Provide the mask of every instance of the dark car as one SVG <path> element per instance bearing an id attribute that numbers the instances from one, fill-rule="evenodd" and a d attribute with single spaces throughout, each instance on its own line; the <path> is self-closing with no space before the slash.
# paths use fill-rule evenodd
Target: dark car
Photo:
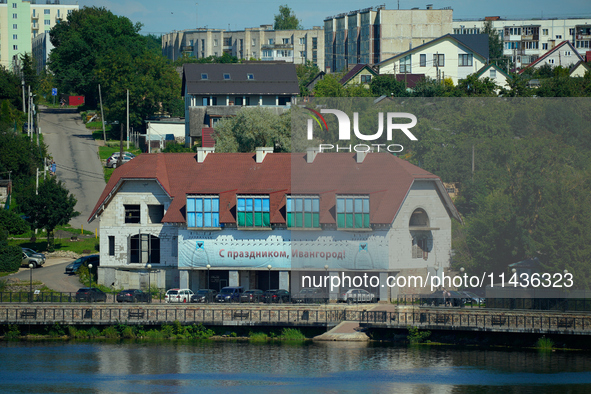
<path id="1" fill-rule="evenodd" d="M 257 303 L 262 301 L 264 293 L 262 290 L 255 289 L 251 289 L 244 292 L 241 296 L 240 301 L 244 303 Z"/>
<path id="2" fill-rule="evenodd" d="M 243 287 L 228 286 L 221 289 L 221 291 L 216 295 L 215 300 L 218 302 L 239 302 L 241 295 L 244 291 Z"/>
<path id="3" fill-rule="evenodd" d="M 270 290 L 266 290 L 264 294 L 263 301 L 269 303 L 281 303 L 290 302 L 291 299 L 289 291 L 281 289 L 274 289 Z"/>
<path id="4" fill-rule="evenodd" d="M 462 306 L 465 296 L 456 291 L 446 290 L 439 290 L 425 297 L 423 300 L 428 306 Z"/>
<path id="5" fill-rule="evenodd" d="M 196 303 L 206 303 L 213 302 L 217 294 L 217 290 L 207 289 L 199 289 L 196 294 L 192 295 L 190 301 Z"/>
<path id="6" fill-rule="evenodd" d="M 80 288 L 76 293 L 76 301 L 78 302 L 82 301 L 93 302 L 101 301 L 106 302 L 107 294 L 97 288 L 90 288 L 86 287 L 84 288 Z"/>
<path id="7" fill-rule="evenodd" d="M 96 267 L 100 265 L 100 255 L 95 255 L 83 256 L 66 266 L 65 271 L 66 274 L 73 274 L 77 272 L 79 268 L 83 265 L 87 267 L 89 263 Z"/>
<path id="8" fill-rule="evenodd" d="M 296 294 L 292 294 L 292 303 L 323 303 L 327 302 L 329 298 L 328 293 L 326 288 L 303 288 Z"/>
<path id="9" fill-rule="evenodd" d="M 116 297 L 117 302 L 150 302 L 150 294 L 138 289 L 129 289 L 127 290 L 123 290 L 118 293 Z"/>

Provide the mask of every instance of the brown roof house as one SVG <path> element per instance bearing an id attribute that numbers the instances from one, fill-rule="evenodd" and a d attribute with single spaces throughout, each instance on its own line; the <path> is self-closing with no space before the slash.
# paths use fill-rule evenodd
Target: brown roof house
<path id="1" fill-rule="evenodd" d="M 209 288 L 218 290 L 225 286 L 242 286 L 246 289 L 279 288 L 297 292 L 303 287 L 325 287 L 320 282 L 325 275 L 344 277 L 343 282 L 329 290 L 332 299 L 348 288 L 364 287 L 382 300 L 394 299 L 400 293 L 430 292 L 429 286 L 407 280 L 412 274 L 421 277 L 440 275 L 449 268 L 451 245 L 451 219 L 461 219 L 439 177 L 388 153 L 320 153 L 313 147 L 305 153 L 273 153 L 273 148 L 261 147 L 254 153 L 215 153 L 213 148 L 198 148 L 198 153 L 172 153 L 144 154 L 115 170 L 92 212 L 89 221 L 100 220 L 100 262 L 98 283 L 127 288 L 147 287 L 149 274 L 151 283 L 162 289 L 177 287 L 194 289 Z M 362 283 L 357 278 L 365 274 L 375 279 Z"/>
<path id="2" fill-rule="evenodd" d="M 263 106 L 279 114 L 289 109 L 293 98 L 299 94 L 299 88 L 295 65 L 291 63 L 277 62 L 245 62 L 243 63 L 231 63 L 185 64 L 183 69 L 182 84 L 182 93 L 185 99 L 185 143 L 192 146 L 198 139 L 203 137 L 204 146 L 210 145 L 213 141 L 210 137 L 216 122 L 225 117 L 235 116 L 242 108 L 250 106 Z"/>

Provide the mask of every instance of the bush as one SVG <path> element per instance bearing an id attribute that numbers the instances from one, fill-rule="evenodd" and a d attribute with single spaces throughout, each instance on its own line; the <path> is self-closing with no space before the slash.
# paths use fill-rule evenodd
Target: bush
<path id="1" fill-rule="evenodd" d="M 540 338 L 539 338 L 536 344 L 536 348 L 541 350 L 545 350 L 548 351 L 553 349 L 554 344 L 552 340 L 544 336 Z"/>
<path id="2" fill-rule="evenodd" d="M 102 333 L 105 338 L 119 338 L 119 331 L 113 326 L 109 326 L 105 328 Z"/>
<path id="3" fill-rule="evenodd" d="M 282 340 L 291 341 L 304 341 L 306 338 L 302 332 L 298 329 L 290 328 L 284 328 L 282 331 L 281 338 Z"/>
<path id="4" fill-rule="evenodd" d="M 5 241 L 0 241 L 0 272 L 13 272 L 17 271 L 20 267 L 22 259 L 22 249 L 16 246 L 11 246 Z"/>
<path id="5" fill-rule="evenodd" d="M 20 234 L 28 232 L 30 230 L 29 226 L 25 220 L 24 220 L 18 215 L 12 211 L 8 211 L 0 208 L 0 229 L 4 229 L 10 234 Z"/>
<path id="6" fill-rule="evenodd" d="M 249 335 L 249 341 L 254 342 L 266 342 L 268 338 L 268 337 L 265 333 L 259 332 L 250 332 Z"/>
<path id="7" fill-rule="evenodd" d="M 410 344 L 418 344 L 426 342 L 431 342 L 426 339 L 431 335 L 431 331 L 421 331 L 416 327 L 409 326 L 408 329 L 409 333 L 407 337 L 408 340 Z"/>

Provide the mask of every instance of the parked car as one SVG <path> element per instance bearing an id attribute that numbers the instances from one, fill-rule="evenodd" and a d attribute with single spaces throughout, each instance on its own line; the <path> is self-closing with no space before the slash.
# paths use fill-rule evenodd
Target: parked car
<path id="1" fill-rule="evenodd" d="M 107 294 L 97 288 L 90 288 L 86 287 L 84 288 L 80 288 L 76 293 L 76 301 L 78 302 L 82 301 L 93 302 L 101 301 L 106 302 Z"/>
<path id="2" fill-rule="evenodd" d="M 106 167 L 111 168 L 116 168 L 119 156 L 119 152 L 117 152 L 107 159 L 106 163 Z M 135 158 L 135 155 L 132 154 L 128 152 L 124 152 L 124 155 L 122 159 L 122 164 L 123 164 Z"/>
<path id="3" fill-rule="evenodd" d="M 28 248 L 22 248 L 22 255 L 21 266 L 28 267 L 31 263 L 33 266 L 33 268 L 41 267 L 46 261 L 45 255 Z"/>
<path id="4" fill-rule="evenodd" d="M 221 289 L 221 291 L 217 294 L 215 298 L 216 302 L 239 302 L 241 296 L 244 291 L 243 287 L 228 286 Z"/>
<path id="5" fill-rule="evenodd" d="M 296 294 L 292 294 L 292 303 L 324 303 L 328 301 L 329 297 L 327 290 L 324 288 L 303 288 Z"/>
<path id="6" fill-rule="evenodd" d="M 118 293 L 116 297 L 117 302 L 150 302 L 150 294 L 138 289 L 130 289 L 128 290 L 123 290 Z"/>
<path id="7" fill-rule="evenodd" d="M 370 302 L 377 302 L 375 295 L 363 289 L 351 289 L 341 295 L 340 301 L 345 302 L 349 304 L 355 303 Z"/>
<path id="8" fill-rule="evenodd" d="M 192 290 L 188 289 L 171 289 L 166 292 L 165 298 L 165 303 L 187 303 L 191 301 L 191 297 L 195 294 Z"/>
<path id="9" fill-rule="evenodd" d="M 78 259 L 66 266 L 65 271 L 66 274 L 73 274 L 77 272 L 79 268 L 83 265 L 88 267 L 88 264 L 93 264 L 93 266 L 100 266 L 100 255 L 94 255 L 84 256 Z"/>
<path id="10" fill-rule="evenodd" d="M 271 289 L 273 290 L 269 290 L 265 291 L 263 301 L 269 303 L 281 303 L 290 302 L 291 299 L 289 291 L 281 289 Z"/>
<path id="11" fill-rule="evenodd" d="M 262 301 L 263 299 L 264 292 L 262 290 L 256 289 L 246 290 L 240 297 L 240 302 L 251 303 L 257 303 Z"/>
<path id="12" fill-rule="evenodd" d="M 474 304 L 481 305 L 485 303 L 485 298 L 481 297 L 474 293 L 467 291 L 459 291 L 460 295 L 464 298 L 462 300 L 464 304 L 470 304 L 470 303 Z"/>
<path id="13" fill-rule="evenodd" d="M 198 303 L 206 303 L 213 302 L 217 294 L 217 290 L 207 289 L 200 289 L 191 298 L 191 302 Z"/>

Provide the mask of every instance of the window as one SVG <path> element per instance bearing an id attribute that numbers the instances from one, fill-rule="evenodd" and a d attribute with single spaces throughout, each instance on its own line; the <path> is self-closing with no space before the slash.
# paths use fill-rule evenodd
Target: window
<path id="1" fill-rule="evenodd" d="M 305 43 L 305 39 L 306 38 L 302 37 L 300 38 L 299 39 L 299 44 L 304 45 Z"/>
<path id="2" fill-rule="evenodd" d="M 570 51 L 565 51 L 565 56 L 571 56 L 572 54 L 572 52 Z"/>
<path id="3" fill-rule="evenodd" d="M 213 46 L 215 46 L 213 47 L 218 46 L 218 39 L 214 39 L 213 42 Z"/>
<path id="4" fill-rule="evenodd" d="M 224 44 L 222 45 L 227 46 L 231 46 L 232 44 L 232 39 L 231 37 L 229 38 L 224 38 L 223 40 Z"/>
<path id="5" fill-rule="evenodd" d="M 212 96 L 211 101 L 209 97 L 202 97 L 202 104 L 203 106 L 207 106 L 211 105 L 213 106 L 217 105 L 217 97 L 213 97 Z"/>
<path id="6" fill-rule="evenodd" d="M 18 19 L 18 14 L 14 13 L 13 13 L 12 17 L 14 18 L 12 19 Z"/>
<path id="7" fill-rule="evenodd" d="M 113 236 L 109 236 L 108 239 L 108 255 L 110 256 L 114 256 L 115 254 L 115 237 Z"/>
<path id="8" fill-rule="evenodd" d="M 548 64 L 554 64 L 554 59 L 550 58 L 552 59 L 548 59 Z"/>
<path id="9" fill-rule="evenodd" d="M 157 237 L 150 234 L 138 234 L 130 237 L 130 244 L 129 251 L 130 263 L 153 264 L 160 264 L 160 239 Z"/>
<path id="10" fill-rule="evenodd" d="M 287 227 L 303 228 L 320 228 L 319 219 L 319 198 L 311 196 L 290 196 L 287 198 L 286 205 Z"/>
<path id="11" fill-rule="evenodd" d="M 370 228 L 370 224 L 369 197 L 337 197 L 337 228 Z"/>
<path id="12" fill-rule="evenodd" d="M 290 39 L 288 38 L 283 38 L 282 40 L 283 44 L 288 44 L 290 43 Z"/>
<path id="13" fill-rule="evenodd" d="M 201 80 L 208 80 L 208 74 L 206 73 L 202 73 L 201 76 Z"/>
<path id="14" fill-rule="evenodd" d="M 219 227 L 219 197 L 215 196 L 189 196 L 187 199 L 187 225 L 189 228 L 204 227 Z"/>
<path id="15" fill-rule="evenodd" d="M 224 73 L 223 75 L 223 79 L 226 80 L 230 80 L 231 78 L 230 74 L 228 73 Z"/>
<path id="16" fill-rule="evenodd" d="M 312 40 L 312 49 L 317 49 L 317 37 L 313 37 Z"/>
<path id="17" fill-rule="evenodd" d="M 300 51 L 300 56 L 301 58 L 305 58 L 306 56 L 305 51 Z"/>
<path id="18" fill-rule="evenodd" d="M 214 52 L 214 56 L 217 57 L 218 56 L 218 52 Z"/>
<path id="19" fill-rule="evenodd" d="M 544 35 L 548 35 L 549 33 L 548 29 L 542 29 L 542 34 Z"/>
<path id="20" fill-rule="evenodd" d="M 18 28 L 17 24 L 13 24 L 13 29 L 18 29 Z"/>
<path id="21" fill-rule="evenodd" d="M 569 31 L 569 35 L 571 35 L 571 36 L 575 34 L 575 30 L 574 28 L 570 28 Z"/>
<path id="22" fill-rule="evenodd" d="M 548 48 L 548 43 L 543 43 L 542 45 L 542 49 L 545 50 L 549 49 Z"/>
<path id="23" fill-rule="evenodd" d="M 277 57 L 291 57 L 291 51 L 287 50 L 277 50 Z"/>
<path id="24" fill-rule="evenodd" d="M 411 67 L 411 55 L 408 55 L 400 59 L 400 72 L 403 73 L 410 73 L 412 72 Z"/>
<path id="25" fill-rule="evenodd" d="M 495 79 L 496 77 L 496 71 L 495 69 L 491 69 L 490 72 L 490 77 L 491 79 Z"/>
<path id="26" fill-rule="evenodd" d="M 44 14 L 46 15 L 50 15 L 50 9 L 44 9 Z"/>
<path id="27" fill-rule="evenodd" d="M 18 35 L 17 34 L 13 34 L 13 39 L 16 40 L 18 39 Z"/>
<path id="28" fill-rule="evenodd" d="M 426 235 L 415 235 L 412 239 L 412 258 L 422 258 L 427 261 L 429 251 L 432 246 L 432 240 Z"/>
<path id="29" fill-rule="evenodd" d="M 461 66 L 472 66 L 473 64 L 473 55 L 471 54 L 459 54 L 458 65 Z"/>
<path id="30" fill-rule="evenodd" d="M 434 54 L 433 57 L 433 66 L 436 67 L 443 67 L 445 64 L 444 58 L 444 54 Z"/>
<path id="31" fill-rule="evenodd" d="M 50 20 L 44 20 L 44 25 L 50 25 Z"/>
<path id="32" fill-rule="evenodd" d="M 255 58 L 256 58 L 256 51 L 253 51 L 252 53 L 252 57 Z"/>
<path id="33" fill-rule="evenodd" d="M 164 206 L 162 205 L 148 205 L 148 214 L 149 222 L 152 223 L 161 223 L 164 215 Z"/>
<path id="34" fill-rule="evenodd" d="M 247 80 L 254 80 L 254 74 L 250 73 L 248 73 L 247 76 Z"/>
<path id="35" fill-rule="evenodd" d="M 556 37 L 555 35 L 556 39 L 562 39 L 562 35 L 556 35 Z"/>
<path id="36" fill-rule="evenodd" d="M 18 50 L 18 45 L 13 45 L 13 50 Z"/>
<path id="37" fill-rule="evenodd" d="M 17 8 L 17 4 L 15 3 L 13 3 L 12 6 L 12 8 Z"/>
<path id="38" fill-rule="evenodd" d="M 58 8 L 57 13 L 57 18 L 60 18 L 60 11 Z"/>
<path id="39" fill-rule="evenodd" d="M 420 67 L 426 67 L 426 54 L 420 54 Z"/>
<path id="40" fill-rule="evenodd" d="M 529 42 L 525 42 L 525 49 L 538 49 L 538 42 L 536 41 L 527 41 Z"/>
<path id="41" fill-rule="evenodd" d="M 256 46 L 256 40 L 254 37 L 252 40 L 252 46 Z"/>
<path id="42" fill-rule="evenodd" d="M 270 210 L 269 197 L 257 196 L 239 196 L 237 199 L 237 225 L 240 227 L 270 227 Z"/>
<path id="43" fill-rule="evenodd" d="M 124 205 L 125 217 L 125 223 L 140 223 L 140 205 Z"/>
<path id="44" fill-rule="evenodd" d="M 268 39 L 268 44 L 270 45 L 274 45 L 274 39 Z"/>
<path id="45" fill-rule="evenodd" d="M 369 84 L 371 81 L 371 75 L 361 75 L 361 83 L 364 84 Z"/>

